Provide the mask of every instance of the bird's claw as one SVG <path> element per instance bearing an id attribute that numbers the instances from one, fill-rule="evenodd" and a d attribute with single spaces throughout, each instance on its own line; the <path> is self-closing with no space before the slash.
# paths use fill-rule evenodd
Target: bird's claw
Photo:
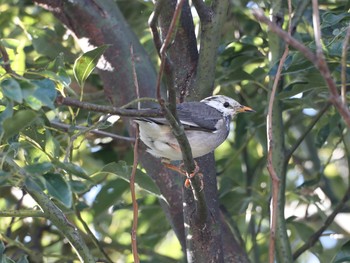
<path id="1" fill-rule="evenodd" d="M 184 184 L 186 188 L 190 188 L 191 187 L 191 183 L 190 179 L 192 179 L 196 174 L 199 178 L 200 182 L 200 187 L 199 192 L 200 192 L 204 189 L 203 174 L 198 172 L 199 171 L 198 169 L 197 173 L 192 173 L 188 175 L 186 181 L 185 179 L 185 184 Z"/>

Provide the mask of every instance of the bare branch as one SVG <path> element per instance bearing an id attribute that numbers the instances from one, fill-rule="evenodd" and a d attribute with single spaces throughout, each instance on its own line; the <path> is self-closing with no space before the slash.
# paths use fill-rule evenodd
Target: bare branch
<path id="1" fill-rule="evenodd" d="M 272 182 L 271 218 L 270 221 L 270 233 L 269 256 L 269 262 L 272 263 L 275 261 L 275 251 L 276 235 L 278 223 L 278 198 L 280 190 L 280 176 L 283 175 L 278 175 L 275 169 L 273 159 L 274 144 L 273 131 L 273 120 L 272 116 L 277 88 L 281 77 L 282 68 L 289 53 L 289 47 L 286 43 L 284 52 L 280 60 L 270 96 L 269 101 L 268 113 L 267 118 L 267 127 L 268 147 L 268 151 L 267 166 Z M 291 2 L 292 1 L 288 0 L 289 20 L 288 34 L 291 35 Z"/>
<path id="2" fill-rule="evenodd" d="M 273 23 L 264 15 L 263 11 L 259 9 L 253 10 L 253 14 L 257 20 L 267 25 L 271 31 L 275 33 L 280 37 L 288 44 L 298 50 L 309 60 L 318 68 L 328 87 L 330 94 L 330 100 L 334 105 L 343 118 L 348 127 L 350 127 L 350 113 L 348 108 L 344 106 L 340 98 L 337 88 L 336 84 L 332 78 L 327 64 L 324 58 L 317 57 L 311 50 L 284 31 L 277 26 L 277 25 Z"/>
<path id="3" fill-rule="evenodd" d="M 138 110 L 134 109 L 124 109 L 123 107 L 119 107 L 107 106 L 89 103 L 80 101 L 66 97 L 59 96 L 56 100 L 57 105 L 63 105 L 81 108 L 87 110 L 97 112 L 114 114 L 126 117 L 156 117 L 163 116 L 162 110 L 158 109 L 142 109 Z M 153 101 L 153 99 L 149 100 Z"/>
<path id="4" fill-rule="evenodd" d="M 317 123 L 324 114 L 329 108 L 331 105 L 331 103 L 327 103 L 318 113 L 309 125 L 304 132 L 297 140 L 291 148 L 287 152 L 284 160 L 286 164 L 288 163 L 291 157 L 297 148 L 298 148 L 305 138 Z"/>
<path id="5" fill-rule="evenodd" d="M 132 142 L 136 140 L 135 139 L 131 137 L 127 137 L 99 130 L 90 130 L 89 133 L 90 133 L 104 137 L 111 137 L 112 139 L 119 140 L 123 140 Z M 60 129 L 66 130 L 66 131 L 72 128 L 79 130 L 85 130 L 89 127 L 79 126 L 80 125 L 75 126 L 63 123 L 56 121 L 50 121 L 50 124 L 54 127 Z"/>
<path id="6" fill-rule="evenodd" d="M 133 211 L 133 220 L 131 234 L 131 242 L 133 257 L 135 263 L 139 263 L 140 261 L 138 253 L 137 240 L 138 213 L 138 204 L 136 199 L 135 184 L 135 178 L 137 169 L 138 161 L 138 152 L 139 136 L 139 132 L 138 127 L 136 127 L 135 136 L 134 153 L 134 157 L 132 170 L 129 183 L 132 201 Z M 134 58 L 133 48 L 131 45 L 130 49 L 132 64 L 133 77 L 136 96 L 138 98 L 140 97 L 139 88 Z M 140 109 L 140 105 L 138 102 L 138 109 Z"/>
<path id="7" fill-rule="evenodd" d="M 347 55 L 348 47 L 350 36 L 350 25 L 347 30 L 347 32 L 345 38 L 343 42 L 342 54 L 341 65 L 341 95 L 343 104 L 346 105 L 346 87 L 347 85 L 346 74 L 347 64 L 346 66 L 347 60 Z"/>
<path id="8" fill-rule="evenodd" d="M 322 234 L 332 223 L 337 214 L 340 213 L 350 198 L 350 183 L 349 186 L 346 191 L 342 199 L 338 204 L 333 211 L 327 218 L 322 226 L 314 233 L 313 233 L 305 243 L 305 244 L 300 247 L 293 255 L 293 260 L 295 260 L 304 252 L 315 245 L 316 242 L 318 241 Z"/>
<path id="9" fill-rule="evenodd" d="M 138 136 L 139 136 L 138 131 L 138 127 L 137 127 L 135 136 L 134 153 L 134 157 L 132 171 L 130 178 L 130 182 L 129 182 L 132 200 L 133 210 L 133 220 L 131 234 L 131 240 L 132 250 L 134 261 L 135 263 L 139 263 L 140 261 L 138 254 L 137 243 L 137 236 L 138 214 L 138 206 L 136 198 L 135 187 L 135 178 L 137 169 L 138 159 L 138 145 L 139 141 Z"/>

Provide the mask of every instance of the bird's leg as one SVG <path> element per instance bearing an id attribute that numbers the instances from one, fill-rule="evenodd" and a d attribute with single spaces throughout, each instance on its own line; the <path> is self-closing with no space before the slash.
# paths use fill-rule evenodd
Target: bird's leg
<path id="1" fill-rule="evenodd" d="M 194 161 L 195 165 L 195 170 L 190 173 L 189 173 L 184 169 L 184 165 L 182 162 L 179 167 L 172 164 L 167 161 L 169 160 L 166 160 L 162 159 L 162 161 L 163 165 L 169 169 L 170 169 L 186 176 L 187 178 L 184 184 L 186 188 L 190 188 L 191 184 L 190 183 L 190 179 L 191 179 L 196 175 L 200 177 L 200 181 L 201 185 L 200 190 L 203 190 L 204 186 L 203 179 L 203 174 L 199 172 L 200 168 L 197 163 L 198 162 Z"/>
<path id="2" fill-rule="evenodd" d="M 181 174 L 186 175 L 187 172 L 181 168 L 184 167 L 180 165 L 180 167 L 177 166 L 170 163 L 169 160 L 165 159 L 161 159 L 162 164 L 167 168 L 171 170 L 175 171 Z"/>

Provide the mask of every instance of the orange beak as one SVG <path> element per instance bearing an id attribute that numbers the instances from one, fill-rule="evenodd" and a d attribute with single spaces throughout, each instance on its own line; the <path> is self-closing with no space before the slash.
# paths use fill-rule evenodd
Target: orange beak
<path id="1" fill-rule="evenodd" d="M 242 105 L 238 110 L 239 113 L 244 112 L 254 112 L 256 111 L 251 108 L 246 106 L 244 106 Z"/>

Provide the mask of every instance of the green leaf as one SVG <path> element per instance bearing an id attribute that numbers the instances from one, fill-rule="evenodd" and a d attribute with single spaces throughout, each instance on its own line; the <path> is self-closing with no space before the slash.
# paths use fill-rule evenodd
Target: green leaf
<path id="1" fill-rule="evenodd" d="M 13 114 L 13 101 L 8 101 L 6 106 L 4 110 L 0 113 L 0 136 L 4 131 L 3 124 L 5 120 L 11 118 Z"/>
<path id="2" fill-rule="evenodd" d="M 113 162 L 113 163 L 108 164 L 100 171 L 103 173 L 111 173 L 128 182 L 130 182 L 130 178 L 132 169 L 132 167 L 128 165 L 124 161 L 120 161 L 117 163 Z M 137 169 L 135 178 L 135 182 L 139 187 L 143 189 L 149 193 L 154 195 L 160 198 L 164 198 L 161 194 L 159 189 L 152 179 L 145 173 L 138 169 Z"/>
<path id="3" fill-rule="evenodd" d="M 92 181 L 92 180 L 83 169 L 79 166 L 72 163 L 65 163 L 57 161 L 53 161 L 55 165 L 56 165 L 60 168 L 64 170 L 69 174 L 75 175 L 76 176 L 87 180 Z"/>
<path id="4" fill-rule="evenodd" d="M 62 45 L 62 39 L 60 35 L 58 35 L 56 31 L 47 27 L 43 28 L 33 27 L 29 27 L 31 28 L 27 28 L 27 32 L 30 34 L 32 41 L 33 46 L 36 51 L 40 54 L 46 55 L 52 59 L 54 59 L 58 56 L 63 52 L 63 53 L 67 54 L 67 50 Z"/>
<path id="5" fill-rule="evenodd" d="M 54 82 L 52 80 L 48 79 L 44 79 L 44 80 L 33 81 L 31 82 L 37 86 L 37 88 L 33 94 L 33 96 L 39 100 L 42 104 L 43 105 L 48 107 L 51 109 L 55 109 L 54 101 L 55 101 L 57 94 L 57 93 Z"/>
<path id="6" fill-rule="evenodd" d="M 0 84 L 0 88 L 1 86 L 4 96 L 5 96 L 10 99 L 19 103 L 21 103 L 23 102 L 23 98 L 21 88 L 19 84 L 16 80 L 12 79 L 4 79 Z"/>
<path id="7" fill-rule="evenodd" d="M 46 130 L 45 133 L 46 137 L 45 144 L 45 152 L 52 158 L 57 158 L 59 155 L 59 144 L 56 139 L 56 138 L 52 136 L 51 132 L 48 130 Z"/>
<path id="8" fill-rule="evenodd" d="M 4 139 L 7 139 L 17 134 L 23 129 L 27 127 L 36 119 L 37 115 L 34 111 L 30 110 L 20 110 L 11 118 L 7 119 L 3 122 L 4 134 Z"/>
<path id="9" fill-rule="evenodd" d="M 17 39 L 6 38 L 2 38 L 0 41 L 0 44 L 5 47 L 11 49 L 16 50 L 20 45 L 21 43 L 22 42 Z"/>
<path id="10" fill-rule="evenodd" d="M 62 176 L 60 174 L 52 173 L 48 173 L 44 175 L 44 177 L 46 181 L 46 186 L 48 190 L 48 193 L 57 200 L 61 202 L 62 204 L 68 208 L 70 208 L 72 204 L 72 194 L 69 186 Z"/>
<path id="11" fill-rule="evenodd" d="M 41 162 L 43 163 L 38 163 L 25 166 L 24 169 L 29 173 L 35 175 L 40 175 L 44 174 L 48 172 L 52 169 L 54 168 L 53 164 L 49 162 Z"/>
<path id="12" fill-rule="evenodd" d="M 318 132 L 316 137 L 315 146 L 319 148 L 323 147 L 322 146 L 326 141 L 331 131 L 331 129 L 329 123 L 328 123 L 321 127 L 321 128 Z"/>
<path id="13" fill-rule="evenodd" d="M 43 191 L 45 187 L 43 185 L 39 178 L 31 177 L 29 177 L 29 176 L 25 178 L 25 185 L 29 190 L 36 191 Z"/>
<path id="14" fill-rule="evenodd" d="M 331 262 L 332 263 L 336 263 L 349 262 L 350 260 L 350 241 L 347 241 L 341 248 L 334 257 Z"/>
<path id="15" fill-rule="evenodd" d="M 73 191 L 77 193 L 82 193 L 88 190 L 90 186 L 87 184 L 81 181 L 74 180 L 70 180 L 72 181 L 69 181 L 69 183 L 71 187 L 72 191 Z"/>
<path id="16" fill-rule="evenodd" d="M 97 216 L 108 210 L 109 207 L 113 206 L 125 191 L 129 188 L 129 185 L 125 180 L 117 178 L 119 179 L 112 180 L 107 182 L 101 189 L 97 195 L 93 203 L 92 209 L 93 209 L 95 215 Z"/>
<path id="17" fill-rule="evenodd" d="M 96 66 L 100 57 L 104 52 L 107 49 L 108 45 L 103 45 L 85 53 L 78 58 L 75 62 L 73 69 L 75 77 L 80 86 L 83 87 L 86 80 Z"/>
<path id="18" fill-rule="evenodd" d="M 16 263 L 29 263 L 28 259 L 26 258 L 29 256 L 25 255 L 22 255 L 17 261 Z"/>

